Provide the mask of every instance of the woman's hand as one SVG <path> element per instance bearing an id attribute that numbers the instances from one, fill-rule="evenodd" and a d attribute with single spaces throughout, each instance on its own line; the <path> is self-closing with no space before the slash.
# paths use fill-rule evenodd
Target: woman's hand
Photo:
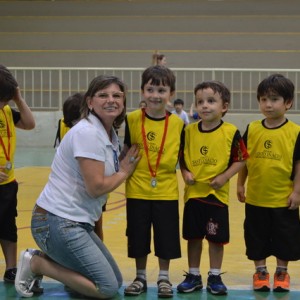
<path id="1" fill-rule="evenodd" d="M 126 177 L 129 177 L 134 171 L 137 165 L 141 158 L 141 157 L 139 154 L 139 149 L 137 145 L 135 144 L 128 149 L 128 150 L 125 155 L 120 162 L 120 172 L 126 173 L 128 176 Z"/>

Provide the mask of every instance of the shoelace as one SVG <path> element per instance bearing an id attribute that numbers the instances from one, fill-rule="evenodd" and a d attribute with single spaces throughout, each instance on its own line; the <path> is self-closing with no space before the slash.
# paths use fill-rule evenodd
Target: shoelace
<path id="1" fill-rule="evenodd" d="M 276 273 L 277 280 L 280 281 L 284 281 L 285 279 L 286 273 L 282 272 L 277 272 L 279 273 Z"/>
<path id="2" fill-rule="evenodd" d="M 20 286 L 21 284 L 24 288 L 24 291 L 27 292 L 31 292 L 31 290 L 35 283 L 39 278 L 39 276 L 34 276 L 36 277 L 31 276 L 26 280 L 24 281 L 20 281 Z"/>
<path id="3" fill-rule="evenodd" d="M 259 272 L 258 274 L 258 278 L 261 280 L 266 280 L 267 276 L 268 273 L 264 272 Z"/>

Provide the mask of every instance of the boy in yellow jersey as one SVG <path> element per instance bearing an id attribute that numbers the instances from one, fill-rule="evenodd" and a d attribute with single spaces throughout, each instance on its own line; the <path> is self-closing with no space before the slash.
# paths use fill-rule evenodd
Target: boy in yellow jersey
<path id="1" fill-rule="evenodd" d="M 172 284 L 169 279 L 169 269 L 170 259 L 181 258 L 179 224 L 179 209 L 178 201 L 179 195 L 176 168 L 181 147 L 181 140 L 184 127 L 184 122 L 179 118 L 165 109 L 166 104 L 171 101 L 175 91 L 175 76 L 171 70 L 163 66 L 156 65 L 148 68 L 143 72 L 142 77 L 141 89 L 143 97 L 147 104 L 146 108 L 139 109 L 128 114 L 125 122 L 124 154 L 133 143 L 139 145 L 142 157 L 133 174 L 126 180 L 127 219 L 128 256 L 135 259 L 136 269 L 136 278 L 124 291 L 125 295 L 136 296 L 147 291 L 146 271 L 147 257 L 150 252 L 151 236 L 151 229 L 153 226 L 155 255 L 158 257 L 159 271 L 157 283 L 158 287 L 158 297 L 168 298 L 173 296 Z"/>
<path id="2" fill-rule="evenodd" d="M 79 121 L 80 117 L 80 109 L 83 99 L 84 95 L 81 93 L 75 93 L 67 98 L 64 103 L 63 106 L 63 118 L 61 118 L 58 122 L 58 127 L 56 135 L 54 144 L 54 148 L 57 148 L 64 136 L 69 130 L 71 128 Z"/>
<path id="3" fill-rule="evenodd" d="M 14 283 L 16 274 L 17 256 L 17 228 L 16 224 L 17 208 L 17 199 L 18 185 L 14 173 L 14 157 L 16 145 L 16 131 L 15 127 L 22 129 L 33 129 L 35 126 L 34 118 L 28 106 L 22 97 L 17 82 L 9 70 L 4 66 L 0 64 L 0 201 L 0 242 L 4 256 L 6 265 L 6 269 L 3 280 L 8 283 Z M 18 110 L 12 109 L 8 104 L 11 99 L 14 102 Z"/>
<path id="4" fill-rule="evenodd" d="M 187 246 L 189 272 L 185 274 L 185 280 L 177 286 L 177 291 L 184 293 L 192 292 L 203 288 L 202 278 L 200 274 L 200 264 L 203 240 L 204 238 L 208 241 L 210 266 L 207 282 L 207 291 L 215 295 L 222 295 L 227 294 L 227 289 L 221 278 L 221 269 L 225 244 L 229 243 L 229 217 L 228 213 L 229 195 L 229 179 L 243 167 L 248 156 L 246 149 L 239 131 L 235 126 L 222 120 L 228 109 L 230 101 L 230 91 L 223 83 L 216 81 L 206 81 L 196 85 L 194 90 L 195 100 L 195 107 L 201 119 L 200 121 L 187 126 L 185 130 L 184 155 L 181 164 L 182 173 L 185 183 L 184 201 L 185 201 L 183 221 L 183 238 L 188 241 Z"/>
<path id="5" fill-rule="evenodd" d="M 250 157 L 245 167 L 238 174 L 237 195 L 240 202 L 246 202 L 245 214 L 244 233 L 246 247 L 246 254 L 249 259 L 254 261 L 256 271 L 253 277 L 253 289 L 257 291 L 270 291 L 269 275 L 266 264 L 266 259 L 270 256 L 275 256 L 277 261 L 277 267 L 274 275 L 273 292 L 285 292 L 290 290 L 290 279 L 287 270 L 289 261 L 300 260 L 300 226 L 299 215 L 300 193 L 300 127 L 286 118 L 285 113 L 292 107 L 294 96 L 294 84 L 287 78 L 280 74 L 274 74 L 266 78 L 258 85 L 257 94 L 260 109 L 266 119 L 251 122 L 248 126 L 243 138 L 246 144 Z M 248 179 L 246 195 L 244 186 L 247 177 Z"/>

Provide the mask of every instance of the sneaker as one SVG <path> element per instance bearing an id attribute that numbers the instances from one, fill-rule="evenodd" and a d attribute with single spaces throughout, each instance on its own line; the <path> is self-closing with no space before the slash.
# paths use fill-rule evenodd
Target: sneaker
<path id="1" fill-rule="evenodd" d="M 288 292 L 290 289 L 290 278 L 289 274 L 285 271 L 279 271 L 274 274 L 274 280 L 273 291 L 276 292 Z"/>
<path id="2" fill-rule="evenodd" d="M 227 288 L 222 281 L 221 277 L 221 273 L 220 275 L 213 275 L 209 273 L 209 276 L 207 280 L 207 291 L 214 295 L 226 295 L 227 293 Z"/>
<path id="3" fill-rule="evenodd" d="M 147 291 L 147 284 L 146 280 L 137 277 L 129 286 L 124 289 L 124 295 L 127 296 L 137 296 Z"/>
<path id="4" fill-rule="evenodd" d="M 186 277 L 184 281 L 177 286 L 177 290 L 178 292 L 187 293 L 192 292 L 196 290 L 200 290 L 204 287 L 203 286 L 201 275 L 195 275 L 185 272 L 186 274 L 182 275 Z"/>
<path id="5" fill-rule="evenodd" d="M 17 268 L 13 268 L 9 269 L 5 271 L 3 279 L 5 283 L 14 283 L 15 281 L 16 274 L 17 272 Z"/>
<path id="6" fill-rule="evenodd" d="M 30 266 L 30 262 L 35 252 L 27 250 L 21 252 L 17 272 L 16 274 L 15 285 L 16 290 L 20 296 L 25 297 L 32 297 L 33 293 L 32 288 L 36 281 L 36 280 L 40 278 L 40 276 L 38 276 L 34 273 L 31 270 Z"/>
<path id="7" fill-rule="evenodd" d="M 42 294 L 44 292 L 44 288 L 42 286 L 42 281 L 43 277 L 42 275 L 37 277 L 31 290 L 35 294 Z M 41 252 L 38 250 L 30 248 L 28 248 L 27 251 L 28 251 L 33 255 L 40 255 Z"/>
<path id="8" fill-rule="evenodd" d="M 262 291 L 266 292 L 270 291 L 269 273 L 265 271 L 257 271 L 253 276 L 253 290 L 256 291 Z"/>
<path id="9" fill-rule="evenodd" d="M 254 291 L 263 292 L 269 292 L 270 290 L 270 276 L 268 272 L 263 271 L 259 271 L 253 274 L 253 289 Z"/>
<path id="10" fill-rule="evenodd" d="M 158 288 L 158 297 L 161 298 L 169 298 L 173 297 L 173 295 L 172 284 L 168 281 L 170 280 L 162 279 L 157 282 Z"/>

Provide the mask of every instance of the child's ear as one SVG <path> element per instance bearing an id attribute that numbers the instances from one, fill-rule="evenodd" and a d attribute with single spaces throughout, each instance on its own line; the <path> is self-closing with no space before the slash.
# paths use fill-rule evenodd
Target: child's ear
<path id="1" fill-rule="evenodd" d="M 293 101 L 294 100 L 288 100 L 285 102 L 286 110 L 288 110 L 292 107 Z"/>
<path id="2" fill-rule="evenodd" d="M 227 102 L 223 103 L 223 107 L 222 111 L 223 113 L 228 111 L 229 104 L 230 103 Z"/>

